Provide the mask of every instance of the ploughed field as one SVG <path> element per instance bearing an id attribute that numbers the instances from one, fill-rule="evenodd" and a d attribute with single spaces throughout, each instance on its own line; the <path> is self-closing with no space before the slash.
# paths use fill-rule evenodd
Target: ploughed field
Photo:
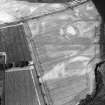
<path id="1" fill-rule="evenodd" d="M 5 27 L 0 28 L 0 52 L 5 52 L 7 57 L 6 62 L 8 64 L 15 62 L 28 61 L 30 61 L 31 60 L 30 53 L 28 49 L 28 46 L 26 41 L 25 34 L 23 27 L 23 25 L 21 24 L 15 24 L 17 25 L 13 25 Z M 2 60 L 1 63 L 3 63 Z"/>
<path id="2" fill-rule="evenodd" d="M 5 105 L 38 105 L 37 97 L 35 89 L 37 87 L 35 87 L 32 75 L 34 74 L 30 73 L 35 70 L 32 70 L 27 67 L 25 68 L 16 68 L 8 69 L 8 70 L 5 74 Z"/>
<path id="3" fill-rule="evenodd" d="M 42 73 L 40 77 L 40 81 L 42 84 L 46 82 L 49 93 L 51 99 L 54 105 L 65 105 L 69 102 L 82 91 L 88 88 L 89 88 L 90 93 L 92 91 L 94 78 L 93 72 L 95 64 L 99 61 L 99 45 L 98 43 L 99 39 L 99 35 L 98 31 L 99 31 L 100 20 L 96 11 L 94 7 L 91 3 L 87 3 L 85 4 L 84 4 L 74 8 L 73 10 L 69 9 L 63 12 L 58 12 L 58 13 L 43 17 L 39 18 L 40 19 L 33 20 L 28 23 L 32 33 L 32 38 L 31 38 L 34 44 L 33 46 L 34 52 L 35 54 L 37 51 L 37 57 L 40 63 L 41 69 L 43 73 Z M 37 71 L 39 72 L 38 68 Z"/>
<path id="4" fill-rule="evenodd" d="M 0 98 L 2 96 L 3 86 L 3 81 L 0 81 Z"/>

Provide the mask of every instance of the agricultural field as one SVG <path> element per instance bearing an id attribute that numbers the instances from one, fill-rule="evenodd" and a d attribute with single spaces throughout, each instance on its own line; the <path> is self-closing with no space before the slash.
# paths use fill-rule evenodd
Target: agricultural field
<path id="1" fill-rule="evenodd" d="M 48 89 L 49 96 L 52 101 L 53 105 L 69 105 L 71 101 L 72 102 L 74 103 L 85 97 L 87 94 L 91 94 L 94 88 L 94 68 L 96 63 L 100 61 L 99 56 L 99 32 L 98 34 L 100 23 L 100 17 L 99 17 L 97 12 L 94 12 L 95 10 L 94 6 L 90 3 L 85 3 L 85 4 L 75 7 L 76 8 L 66 10 L 62 12 L 50 15 L 33 20 L 28 22 L 32 35 L 30 44 L 32 45 L 32 50 L 37 59 L 38 60 L 34 60 L 34 63 L 40 65 L 39 69 L 36 69 L 40 76 L 40 79 L 39 79 L 42 84 L 46 84 L 46 86 Z"/>

